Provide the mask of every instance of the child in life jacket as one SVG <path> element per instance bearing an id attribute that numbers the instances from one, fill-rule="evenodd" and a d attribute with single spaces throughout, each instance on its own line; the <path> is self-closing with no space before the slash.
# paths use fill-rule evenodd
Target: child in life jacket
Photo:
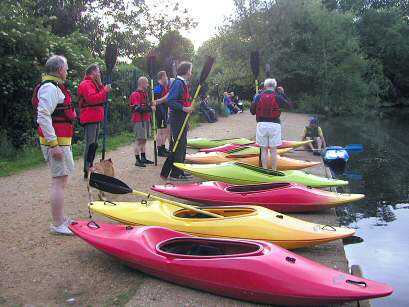
<path id="1" fill-rule="evenodd" d="M 303 140 L 310 140 L 314 141 L 312 142 L 307 145 L 309 150 L 310 149 L 313 153 L 315 155 L 320 155 L 322 150 L 322 149 L 326 147 L 326 144 L 324 136 L 321 127 L 319 126 L 319 122 L 318 117 L 311 117 L 309 121 L 309 125 L 305 127 L 303 132 L 302 139 Z"/>

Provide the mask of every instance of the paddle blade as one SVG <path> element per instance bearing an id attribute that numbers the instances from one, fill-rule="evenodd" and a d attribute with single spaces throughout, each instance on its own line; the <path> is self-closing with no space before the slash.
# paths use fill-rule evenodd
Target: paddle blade
<path id="1" fill-rule="evenodd" d="M 350 144 L 346 146 L 345 147 L 344 149 L 350 153 L 355 153 L 362 152 L 363 150 L 363 145 L 361 144 Z"/>
<path id="2" fill-rule="evenodd" d="M 89 184 L 93 187 L 98 189 L 99 190 L 113 194 L 125 194 L 132 193 L 133 190 L 130 187 L 120 180 L 116 178 L 97 173 L 91 173 L 90 178 Z"/>
<path id="3" fill-rule="evenodd" d="M 175 162 L 174 152 L 171 152 L 168 156 L 164 163 L 163 167 L 162 168 L 160 175 L 163 178 L 168 178 L 173 167 L 173 163 Z"/>
<path id="4" fill-rule="evenodd" d="M 265 74 L 266 78 L 269 78 L 270 76 L 271 71 L 271 67 L 270 64 L 265 64 Z"/>
<path id="5" fill-rule="evenodd" d="M 206 55 L 206 60 L 201 72 L 201 74 L 199 80 L 199 84 L 203 84 L 203 83 L 207 78 L 210 72 L 213 65 L 215 59 L 213 57 L 207 56 Z"/>
<path id="6" fill-rule="evenodd" d="M 118 54 L 118 49 L 116 45 L 111 43 L 106 46 L 105 55 L 105 61 L 107 72 L 105 72 L 109 75 L 111 74 L 116 63 Z"/>
<path id="7" fill-rule="evenodd" d="M 253 75 L 254 75 L 255 79 L 257 79 L 259 74 L 259 52 L 257 51 L 252 51 L 250 55 L 250 63 Z"/>
<path id="8" fill-rule="evenodd" d="M 149 55 L 147 59 L 147 67 L 149 75 L 152 78 L 154 78 L 155 70 L 156 56 L 152 55 Z"/>

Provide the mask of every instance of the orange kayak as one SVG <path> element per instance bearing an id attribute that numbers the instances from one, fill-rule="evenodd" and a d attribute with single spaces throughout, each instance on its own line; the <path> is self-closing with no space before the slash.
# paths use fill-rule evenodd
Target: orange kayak
<path id="1" fill-rule="evenodd" d="M 228 162 L 239 162 L 248 164 L 256 166 L 259 166 L 259 156 L 240 157 L 236 157 L 226 154 L 227 153 L 213 152 L 207 153 L 203 152 L 199 152 L 194 154 L 186 154 L 186 160 L 192 163 L 201 164 L 214 164 Z M 277 156 L 277 170 L 297 170 L 306 168 L 314 166 L 320 164 L 320 162 L 314 162 L 298 160 L 285 157 Z M 271 157 L 269 157 L 269 167 L 271 167 Z"/>

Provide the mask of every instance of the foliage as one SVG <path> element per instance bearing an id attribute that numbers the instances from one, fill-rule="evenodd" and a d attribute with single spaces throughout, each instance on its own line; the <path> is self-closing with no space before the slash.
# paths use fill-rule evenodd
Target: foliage
<path id="1" fill-rule="evenodd" d="M 197 25 L 189 15 L 187 10 L 180 7 L 178 3 L 171 0 L 149 2 L 144 0 L 57 0 L 27 1 L 22 1 L 32 10 L 37 17 L 50 17 L 47 22 L 51 27 L 53 33 L 59 36 L 67 36 L 77 31 L 85 35 L 88 39 L 88 45 L 94 54 L 102 57 L 106 43 L 112 40 L 118 44 L 121 55 L 132 59 L 145 53 L 153 45 L 148 37 L 161 38 L 167 32 L 176 29 L 188 29 Z"/>
<path id="2" fill-rule="evenodd" d="M 382 67 L 377 59 L 367 57 L 360 47 L 359 34 L 355 26 L 355 17 L 352 13 L 327 10 L 318 0 L 308 2 L 279 0 L 274 2 L 257 0 L 236 0 L 236 14 L 219 32 L 217 37 L 210 40 L 199 50 L 199 56 L 212 50 L 218 57 L 218 63 L 209 80 L 213 88 L 217 84 L 222 85 L 223 90 L 233 90 L 249 100 L 254 94 L 254 82 L 249 63 L 249 53 L 254 50 L 260 50 L 263 69 L 266 63 L 270 65 L 272 74 L 285 89 L 288 95 L 294 100 L 299 102 L 298 106 L 304 110 L 315 112 L 330 112 L 336 114 L 346 112 L 358 112 L 378 105 L 380 96 L 387 90 L 387 83 L 382 73 Z M 265 77 L 266 73 L 261 73 L 260 80 Z"/>

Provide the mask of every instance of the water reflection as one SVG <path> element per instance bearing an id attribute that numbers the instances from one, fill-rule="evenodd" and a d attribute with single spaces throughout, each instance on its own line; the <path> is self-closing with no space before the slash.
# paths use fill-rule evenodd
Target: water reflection
<path id="1" fill-rule="evenodd" d="M 336 174 L 337 177 L 347 178 L 351 183 L 339 192 L 366 194 L 366 198 L 354 204 L 337 208 L 337 214 L 341 225 L 352 227 L 357 230 L 356 235 L 360 237 L 365 241 L 353 240 L 355 244 L 347 244 L 345 248 L 350 265 L 359 264 L 363 269 L 365 277 L 388 283 L 396 289 L 391 297 L 371 301 L 373 306 L 409 306 L 409 296 L 407 291 L 409 266 L 409 242 L 407 238 L 409 230 L 409 149 L 409 122 L 407 118 L 379 119 L 346 118 L 322 119 L 321 124 L 329 144 L 343 146 L 353 143 L 362 143 L 364 147 L 364 152 L 357 154 L 352 154 L 344 175 Z M 348 177 L 348 172 L 362 176 L 356 176 Z"/>

